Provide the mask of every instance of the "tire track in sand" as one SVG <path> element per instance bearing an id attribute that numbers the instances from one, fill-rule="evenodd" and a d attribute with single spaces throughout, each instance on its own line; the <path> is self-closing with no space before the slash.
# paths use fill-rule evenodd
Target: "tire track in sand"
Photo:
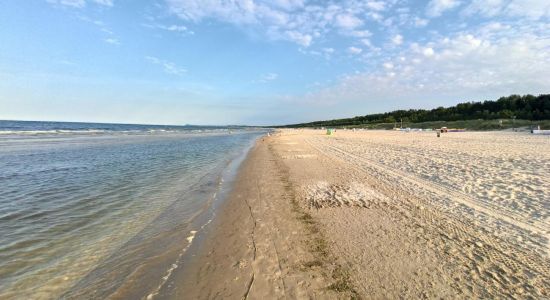
<path id="1" fill-rule="evenodd" d="M 394 179 L 404 180 L 413 185 L 429 191 L 448 201 L 458 203 L 492 218 L 511 225 L 519 229 L 532 233 L 547 234 L 548 227 L 544 224 L 530 224 L 516 220 L 513 216 L 505 215 L 501 215 L 487 207 L 482 206 L 476 203 L 466 195 L 448 188 L 442 188 L 425 180 L 418 178 L 397 170 L 392 170 L 387 167 L 373 162 L 333 146 L 323 144 L 322 146 L 315 143 L 310 140 L 305 140 L 309 145 L 326 156 L 339 158 L 356 165 L 360 162 L 365 166 L 376 171 L 380 174 L 390 175 Z M 478 240 L 493 248 L 498 251 L 489 251 L 483 247 L 478 252 L 486 254 L 489 258 L 504 262 L 508 265 L 515 266 L 515 269 L 529 269 L 534 270 L 541 274 L 550 274 L 550 265 L 548 261 L 535 253 L 528 252 L 502 243 L 495 244 L 494 240 L 482 235 L 473 233 L 463 224 L 457 224 L 448 229 L 452 232 L 464 231 L 458 236 L 473 236 L 469 240 Z M 432 201 L 425 199 L 428 204 L 437 208 L 442 212 L 450 212 L 448 207 L 443 203 L 439 201 Z M 422 213 L 433 214 L 425 209 Z M 320 148 L 328 148 L 326 151 Z M 548 243 L 546 247 L 548 252 Z"/>
<path id="2" fill-rule="evenodd" d="M 367 160 L 359 156 L 334 146 L 327 145 L 325 146 L 334 151 L 366 164 L 381 171 L 402 179 L 406 180 L 413 184 L 421 187 L 441 196 L 448 198 L 454 202 L 462 204 L 479 212 L 481 212 L 489 216 L 506 222 L 529 232 L 534 232 L 543 235 L 550 234 L 550 228 L 549 224 L 535 221 L 530 223 L 519 220 L 521 216 L 508 211 L 504 214 L 496 212 L 490 207 L 493 205 L 482 205 L 477 201 L 473 200 L 470 196 L 457 190 L 441 185 L 437 185 L 428 181 L 408 174 L 402 171 Z M 306 141 L 313 147 L 326 155 L 325 151 L 323 151 L 318 147 L 314 146 L 310 141 Z"/>

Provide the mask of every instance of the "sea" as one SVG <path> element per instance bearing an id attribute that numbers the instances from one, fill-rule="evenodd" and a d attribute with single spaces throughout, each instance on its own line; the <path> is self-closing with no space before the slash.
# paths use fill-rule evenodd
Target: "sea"
<path id="1" fill-rule="evenodd" d="M 256 140 L 268 131 L 264 129 L 244 127 L 215 127 L 12 121 L 0 121 L 0 299 L 103 299 L 108 298 L 155 299 L 159 291 L 169 288 L 166 284 L 175 270 L 182 267 L 186 252 L 197 235 L 211 224 L 220 204 L 231 189 L 231 185 L 240 164 Z"/>

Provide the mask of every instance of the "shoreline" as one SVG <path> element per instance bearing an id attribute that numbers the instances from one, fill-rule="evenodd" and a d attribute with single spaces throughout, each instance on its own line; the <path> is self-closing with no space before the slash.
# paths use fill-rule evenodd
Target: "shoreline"
<path id="1" fill-rule="evenodd" d="M 334 136 L 326 136 L 324 132 L 311 130 L 284 130 L 258 140 L 240 167 L 233 188 L 195 250 L 192 258 L 171 280 L 172 290 L 159 293 L 161 299 L 195 298 L 199 299 L 220 298 L 397 298 L 546 297 L 550 290 L 550 264 L 547 235 L 550 227 L 544 219 L 534 219 L 522 211 L 543 200 L 540 195 L 550 192 L 546 187 L 538 192 L 524 195 L 531 204 L 515 211 L 486 202 L 496 195 L 504 197 L 509 189 L 520 189 L 527 181 L 501 185 L 504 189 L 485 195 L 479 180 L 491 180 L 492 164 L 500 165 L 500 157 L 538 159 L 536 150 L 548 147 L 548 141 L 520 135 L 492 133 L 454 134 L 438 139 L 433 135 L 400 135 L 392 132 L 338 133 Z M 466 147 L 470 153 L 459 158 L 464 162 L 440 160 L 429 153 L 443 146 L 460 152 L 460 147 Z M 389 165 L 409 161 L 417 172 L 443 172 L 445 181 L 441 183 Z M 525 139 L 525 147 L 520 143 L 513 148 L 504 149 L 499 145 L 510 138 Z M 461 168 L 469 172 L 485 171 L 488 177 L 466 177 L 452 168 Z M 517 172 L 528 172 L 529 165 L 513 166 Z M 461 186 L 467 186 L 466 192 L 456 190 L 452 184 L 456 181 Z M 475 154 L 486 158 L 484 162 L 470 161 Z M 411 151 L 402 162 L 400 156 L 403 151 Z M 435 169 L 426 168 L 431 161 L 436 162 Z M 378 161 L 379 154 L 393 159 Z M 464 164 L 471 164 L 470 169 L 464 169 Z"/>
<path id="2" fill-rule="evenodd" d="M 237 155 L 230 160 L 219 175 L 217 180 L 218 187 L 212 196 L 210 200 L 191 222 L 187 229 L 188 233 L 187 242 L 181 254 L 167 272 L 158 288 L 147 295 L 144 299 L 163 299 L 172 294 L 174 289 L 174 277 L 180 277 L 185 271 L 188 266 L 195 263 L 196 258 L 204 247 L 204 243 L 211 237 L 214 225 L 219 215 L 223 215 L 224 207 L 234 189 L 236 180 L 239 175 L 239 171 L 257 142 L 263 136 L 259 136 L 248 145 Z"/>
<path id="3" fill-rule="evenodd" d="M 84 296 L 99 297 L 107 297 L 115 299 L 132 298 L 153 299 L 166 285 L 172 274 L 177 272 L 187 257 L 189 252 L 196 247 L 203 235 L 202 230 L 207 228 L 217 212 L 217 208 L 227 195 L 240 164 L 244 159 L 257 138 L 257 136 L 241 149 L 232 152 L 221 162 L 202 176 L 183 193 L 179 194 L 180 200 L 175 201 L 166 209 L 142 229 L 139 233 L 132 237 L 120 248 L 101 262 L 64 293 L 62 297 L 71 298 L 76 298 Z M 116 274 L 126 267 L 121 259 L 121 253 L 128 253 L 134 253 L 123 259 L 127 260 L 137 256 L 141 257 L 137 267 L 125 273 Z M 158 231 L 153 239 L 144 240 L 147 232 Z M 120 265 L 116 268 L 112 268 L 113 265 Z"/>
<path id="4" fill-rule="evenodd" d="M 172 290 L 161 291 L 157 296 L 161 299 L 179 299 L 184 296 L 188 298 L 203 299 L 218 297 L 235 299 L 264 297 L 317 298 L 332 298 L 341 294 L 353 295 L 353 292 L 346 288 L 339 291 L 340 285 L 327 289 L 334 279 L 328 277 L 325 271 L 319 269 L 317 254 L 327 255 L 325 243 L 311 216 L 304 212 L 294 200 L 293 189 L 289 181 L 285 179 L 285 166 L 273 160 L 274 156 L 268 144 L 271 137 L 263 137 L 258 140 L 239 169 L 237 177 L 229 196 L 219 207 L 219 213 L 205 232 L 203 242 L 195 244 L 194 256 L 171 280 Z M 341 272 L 337 266 L 333 265 L 330 272 Z"/>
<path id="5" fill-rule="evenodd" d="M 258 140 L 261 136 L 256 138 L 240 152 L 231 158 L 223 168 L 216 181 L 218 186 L 202 210 L 192 219 L 187 227 L 188 235 L 186 239 L 187 243 L 169 269 L 167 269 L 165 276 L 162 277 L 162 281 L 157 288 L 149 293 L 144 299 L 152 299 L 163 298 L 172 293 L 174 286 L 174 277 L 183 272 L 187 265 L 191 265 L 202 248 L 205 241 L 211 234 L 212 228 L 211 224 L 215 222 L 217 216 L 223 209 L 224 204 L 232 192 L 240 168 L 243 163 Z"/>

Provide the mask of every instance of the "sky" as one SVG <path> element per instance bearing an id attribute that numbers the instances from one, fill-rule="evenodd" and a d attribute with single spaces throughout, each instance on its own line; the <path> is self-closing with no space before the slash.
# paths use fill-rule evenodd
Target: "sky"
<path id="1" fill-rule="evenodd" d="M 275 125 L 354 116 L 400 109 L 448 106 L 467 101 L 493 100 L 509 94 L 538 94 L 550 92 L 550 0 L 435 0 L 423 1 L 401 0 L 343 0 L 339 1 L 295 0 L 1 0 L 0 5 L 0 119 L 105 122 L 153 124 L 187 124 L 220 125 L 226 124 Z"/>

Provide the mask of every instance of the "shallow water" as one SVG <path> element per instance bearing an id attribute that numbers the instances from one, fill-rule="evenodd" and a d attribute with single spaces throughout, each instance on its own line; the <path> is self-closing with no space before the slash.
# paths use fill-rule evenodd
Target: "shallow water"
<path id="1" fill-rule="evenodd" d="M 230 134 L 217 131 L 187 133 L 179 132 L 155 134 L 81 134 L 5 135 L 0 138 L 0 298 L 75 298 L 106 297 L 117 294 L 144 297 L 156 288 L 189 241 L 190 227 L 195 218 L 210 207 L 220 186 L 221 174 L 231 161 L 243 153 L 262 132 L 258 131 L 240 131 Z"/>

